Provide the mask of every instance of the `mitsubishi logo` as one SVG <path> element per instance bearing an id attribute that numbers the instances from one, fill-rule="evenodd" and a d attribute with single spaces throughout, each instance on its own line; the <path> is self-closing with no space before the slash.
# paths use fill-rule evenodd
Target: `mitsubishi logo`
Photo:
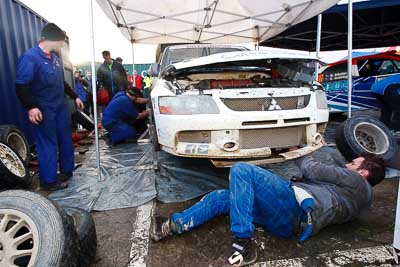
<path id="1" fill-rule="evenodd" d="M 266 110 L 270 111 L 277 110 L 281 110 L 281 108 L 278 103 L 274 98 L 271 98 L 271 100 L 269 104 L 268 101 L 265 102 L 263 106 L 263 110 L 266 111 Z"/>

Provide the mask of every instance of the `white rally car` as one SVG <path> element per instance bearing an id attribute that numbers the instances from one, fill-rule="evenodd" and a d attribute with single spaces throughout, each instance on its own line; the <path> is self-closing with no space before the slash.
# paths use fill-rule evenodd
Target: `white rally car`
<path id="1" fill-rule="evenodd" d="M 323 87 L 312 80 L 316 58 L 305 55 L 286 53 L 272 53 L 268 51 L 238 51 L 211 55 L 172 64 L 164 68 L 153 82 L 151 93 L 152 107 L 159 146 L 163 150 L 176 156 L 185 157 L 210 158 L 216 167 L 230 166 L 233 162 L 238 160 L 261 164 L 284 161 L 308 154 L 320 148 L 323 142 L 322 135 L 326 127 L 329 115 L 326 97 Z M 299 146 L 300 149 L 289 151 L 289 147 Z"/>

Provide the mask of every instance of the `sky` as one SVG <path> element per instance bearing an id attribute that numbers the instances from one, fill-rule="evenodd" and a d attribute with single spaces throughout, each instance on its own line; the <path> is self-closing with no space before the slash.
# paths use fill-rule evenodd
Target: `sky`
<path id="1" fill-rule="evenodd" d="M 70 41 L 70 59 L 74 65 L 92 60 L 92 48 L 90 10 L 90 0 L 19 0 L 23 3 L 50 22 L 56 23 L 59 27 L 66 31 Z M 133 60 L 132 57 L 132 47 L 130 43 L 122 34 L 116 26 L 111 22 L 98 5 L 96 1 L 93 0 L 94 10 L 94 21 L 95 55 L 96 61 L 102 62 L 101 50 L 109 50 L 113 58 L 120 57 L 124 59 L 123 63 L 131 64 Z M 134 58 L 135 64 L 151 63 L 155 62 L 155 57 L 156 45 L 134 44 Z M 322 53 L 322 60 L 328 62 L 334 61 L 346 56 L 346 52 Z M 243 44 L 253 50 L 254 44 Z M 339 3 L 347 3 L 347 0 L 343 0 Z"/>

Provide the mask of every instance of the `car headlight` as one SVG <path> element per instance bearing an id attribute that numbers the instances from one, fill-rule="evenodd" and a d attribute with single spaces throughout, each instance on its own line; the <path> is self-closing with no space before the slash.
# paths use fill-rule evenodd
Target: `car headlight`
<path id="1" fill-rule="evenodd" d="M 325 91 L 321 90 L 316 90 L 315 92 L 316 96 L 317 106 L 318 109 L 328 109 L 327 99 Z"/>
<path id="2" fill-rule="evenodd" d="M 211 96 L 207 95 L 191 95 L 187 96 L 181 95 L 176 96 L 169 96 L 159 97 L 158 104 L 159 102 L 159 110 L 161 114 L 176 115 L 183 115 L 206 114 L 218 114 L 219 110 L 217 105 L 214 101 Z"/>

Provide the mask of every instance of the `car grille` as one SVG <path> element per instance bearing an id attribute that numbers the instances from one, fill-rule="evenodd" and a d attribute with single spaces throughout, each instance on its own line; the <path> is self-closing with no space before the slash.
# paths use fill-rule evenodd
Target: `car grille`
<path id="1" fill-rule="evenodd" d="M 305 126 L 299 126 L 295 127 L 275 128 L 266 129 L 262 129 L 240 130 L 239 149 L 251 149 L 267 147 L 274 148 L 282 148 L 294 146 L 298 145 L 303 142 L 305 142 L 306 135 L 305 130 Z"/>
<path id="2" fill-rule="evenodd" d="M 211 131 L 183 131 L 178 133 L 178 140 L 179 142 L 198 143 L 211 143 Z"/>
<path id="3" fill-rule="evenodd" d="M 251 98 L 221 98 L 221 101 L 230 109 L 236 111 L 269 111 L 270 106 L 273 99 L 277 102 L 271 106 L 275 108 L 272 110 L 279 110 L 278 106 L 279 104 L 280 110 L 285 110 L 298 109 L 306 107 L 309 103 L 310 99 L 310 95 L 306 95 L 302 96 L 281 97 Z"/>

